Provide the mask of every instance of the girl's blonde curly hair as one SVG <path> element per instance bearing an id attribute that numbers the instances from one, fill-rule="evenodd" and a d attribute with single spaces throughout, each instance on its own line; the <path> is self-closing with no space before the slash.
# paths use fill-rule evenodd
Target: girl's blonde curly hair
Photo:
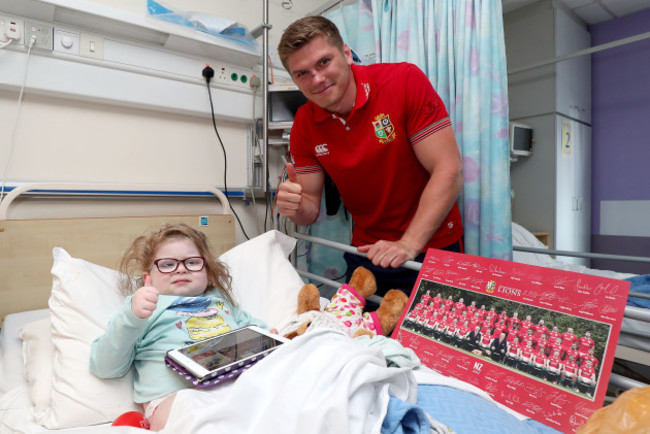
<path id="1" fill-rule="evenodd" d="M 122 257 L 119 268 L 122 273 L 127 276 L 137 276 L 137 279 L 126 278 L 121 281 L 120 290 L 125 295 L 130 295 L 143 285 L 143 274 L 149 271 L 153 265 L 156 250 L 160 244 L 174 238 L 185 238 L 191 240 L 196 246 L 201 256 L 205 258 L 205 267 L 208 278 L 208 288 L 213 288 L 220 292 L 223 297 L 232 304 L 236 305 L 231 288 L 232 279 L 225 264 L 218 260 L 211 251 L 208 240 L 205 234 L 185 224 L 164 224 L 157 230 L 136 238 Z"/>

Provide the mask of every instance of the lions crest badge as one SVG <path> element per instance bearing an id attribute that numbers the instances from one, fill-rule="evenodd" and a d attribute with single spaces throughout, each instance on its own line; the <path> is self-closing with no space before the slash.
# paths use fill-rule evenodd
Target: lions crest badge
<path id="1" fill-rule="evenodd" d="M 377 115 L 372 123 L 373 125 L 376 137 L 378 138 L 380 143 L 387 143 L 395 139 L 395 129 L 392 123 L 388 114 L 382 114 Z"/>

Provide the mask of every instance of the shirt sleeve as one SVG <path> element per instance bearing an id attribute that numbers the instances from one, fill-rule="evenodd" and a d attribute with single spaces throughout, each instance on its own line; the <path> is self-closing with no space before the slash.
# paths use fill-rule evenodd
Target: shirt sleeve
<path id="1" fill-rule="evenodd" d="M 402 90 L 406 96 L 407 101 L 405 105 L 408 111 L 406 118 L 409 141 L 414 144 L 444 128 L 451 125 L 451 123 L 447 109 L 439 95 L 434 89 L 428 77 L 416 65 L 407 65 L 406 78 L 403 82 L 404 86 L 409 86 Z"/>
<path id="2" fill-rule="evenodd" d="M 289 149 L 297 173 L 304 174 L 318 172 L 322 172 L 323 169 L 314 153 L 312 144 L 308 138 L 307 130 L 314 121 L 310 119 L 311 113 L 307 103 L 298 110 L 295 117 L 290 136 L 290 145 Z"/>
<path id="3" fill-rule="evenodd" d="M 147 324 L 147 319 L 138 318 L 131 310 L 131 297 L 127 297 L 123 306 L 110 320 L 105 333 L 94 341 L 91 346 L 90 365 L 91 372 L 100 378 L 115 378 L 124 376 L 129 370 L 136 354 L 136 343 L 142 336 Z"/>

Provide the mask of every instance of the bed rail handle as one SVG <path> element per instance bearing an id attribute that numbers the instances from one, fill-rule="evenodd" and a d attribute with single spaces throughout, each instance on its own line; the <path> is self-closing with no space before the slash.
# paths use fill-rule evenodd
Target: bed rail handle
<path id="1" fill-rule="evenodd" d="M 644 387 L 648 386 L 648 384 L 629 378 L 623 376 L 615 373 L 610 373 L 610 384 L 626 390 L 637 387 Z"/>
<path id="2" fill-rule="evenodd" d="M 207 185 L 185 185 L 181 186 L 175 185 L 151 184 L 143 185 L 77 183 L 46 182 L 40 183 L 28 183 L 13 188 L 0 203 L 0 224 L 6 220 L 9 207 L 13 201 L 22 194 L 37 191 L 44 194 L 77 195 L 143 195 L 160 196 L 178 194 L 198 194 L 202 193 L 214 195 L 219 201 L 225 214 L 232 214 L 227 197 L 218 188 Z"/>
<path id="3" fill-rule="evenodd" d="M 559 250 L 545 249 L 521 246 L 513 246 L 513 251 L 517 251 L 531 253 L 560 256 L 583 258 L 627 261 L 634 262 L 641 262 L 650 263 L 650 257 L 644 257 L 597 253 L 573 251 Z"/>
<path id="4" fill-rule="evenodd" d="M 348 245 L 333 241 L 327 240 L 293 231 L 290 236 L 307 241 L 312 242 L 326 246 L 330 247 L 360 256 L 367 257 L 366 253 L 361 253 L 357 251 L 356 247 Z M 418 262 L 414 261 L 408 261 L 401 265 L 402 267 L 417 271 L 420 271 L 422 264 Z"/>

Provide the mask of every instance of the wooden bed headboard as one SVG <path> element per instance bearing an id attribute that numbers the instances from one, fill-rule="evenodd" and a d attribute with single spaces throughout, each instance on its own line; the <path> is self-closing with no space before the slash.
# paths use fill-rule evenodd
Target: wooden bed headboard
<path id="1" fill-rule="evenodd" d="M 4 231 L 0 232 L 0 319 L 10 313 L 34 309 L 46 308 L 52 284 L 51 270 L 53 247 L 62 247 L 72 256 L 107 267 L 116 269 L 123 254 L 130 243 L 137 237 L 165 222 L 172 223 L 183 222 L 206 233 L 214 254 L 219 255 L 234 246 L 234 226 L 233 217 L 229 215 L 189 215 L 183 216 L 128 217 L 30 220 L 8 220 L 4 222 Z"/>
<path id="2" fill-rule="evenodd" d="M 182 192 L 204 192 L 220 201 L 224 214 L 142 216 L 138 217 L 103 217 L 28 219 L 7 219 L 7 210 L 11 201 L 20 194 L 37 188 L 76 189 L 125 193 L 135 191 L 140 195 L 161 190 L 179 194 L 179 190 L 169 186 L 127 186 L 82 184 L 78 185 L 49 183 L 20 186 L 4 198 L 0 205 L 0 321 L 8 314 L 29 310 L 47 308 L 52 284 L 51 268 L 53 263 L 52 252 L 53 247 L 62 247 L 72 256 L 107 267 L 116 269 L 125 250 L 136 237 L 165 223 L 185 223 L 206 233 L 213 252 L 218 256 L 235 245 L 235 230 L 233 216 L 229 214 L 228 202 L 224 195 L 213 187 L 182 187 Z"/>

